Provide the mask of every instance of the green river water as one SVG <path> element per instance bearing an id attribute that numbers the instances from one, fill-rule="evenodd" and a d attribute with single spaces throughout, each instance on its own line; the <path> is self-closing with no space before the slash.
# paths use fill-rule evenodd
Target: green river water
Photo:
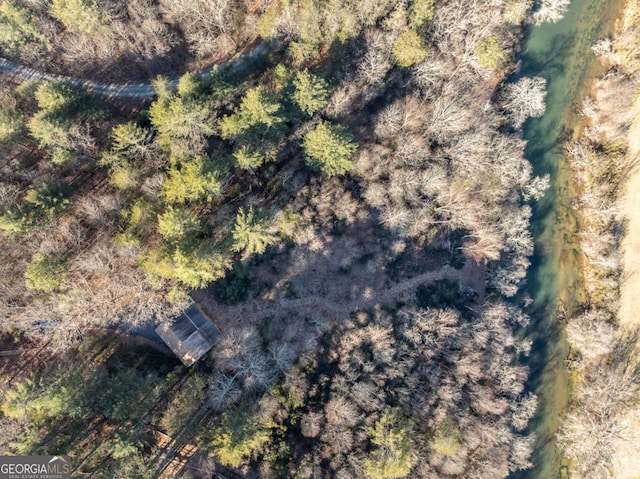
<path id="1" fill-rule="evenodd" d="M 552 186 L 543 199 L 535 206 L 531 226 L 535 241 L 535 250 L 523 294 L 529 294 L 534 301 L 528 311 L 531 316 L 529 336 L 534 341 L 532 355 L 527 359 L 531 370 L 530 386 L 539 397 L 538 413 L 531 423 L 530 430 L 537 435 L 532 469 L 511 475 L 511 479 L 552 479 L 568 477 L 554 439 L 561 415 L 567 403 L 569 391 L 569 378 L 564 364 L 568 351 L 562 328 L 557 318 L 556 309 L 559 301 L 568 312 L 581 301 L 581 277 L 579 267 L 579 256 L 575 243 L 578 220 L 570 207 L 572 198 L 570 173 L 563 157 L 563 143 L 573 135 L 578 122 L 574 106 L 581 101 L 589 84 L 588 79 L 593 72 L 594 60 L 590 47 L 603 31 L 610 31 L 622 0 L 572 0 L 570 9 L 561 22 L 528 28 L 518 59 L 522 62 L 520 76 L 541 76 L 547 79 L 547 108 L 544 117 L 529 120 L 525 125 L 524 136 L 527 141 L 526 157 L 532 164 L 537 175 L 550 173 Z"/>

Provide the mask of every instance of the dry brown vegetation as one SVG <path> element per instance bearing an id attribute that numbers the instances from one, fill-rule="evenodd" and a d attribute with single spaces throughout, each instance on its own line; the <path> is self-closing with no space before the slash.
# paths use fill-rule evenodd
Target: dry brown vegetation
<path id="1" fill-rule="evenodd" d="M 636 466 L 640 453 L 640 431 L 638 395 L 640 388 L 637 347 L 638 321 L 629 321 L 629 314 L 635 317 L 638 313 L 629 309 L 630 295 L 637 296 L 632 277 L 634 261 L 633 238 L 638 234 L 636 216 L 637 205 L 629 203 L 624 189 L 631 186 L 637 174 L 637 158 L 630 154 L 631 125 L 637 122 L 637 96 L 638 68 L 635 57 L 638 53 L 629 46 L 638 39 L 638 6 L 636 1 L 628 1 L 624 11 L 624 16 L 614 38 L 600 40 L 593 49 L 608 69 L 594 84 L 593 93 L 583 104 L 582 111 L 586 119 L 586 126 L 580 138 L 567 145 L 567 152 L 580 193 L 575 204 L 581 215 L 580 245 L 583 258 L 585 281 L 589 301 L 583 313 L 569 320 L 567 330 L 574 357 L 571 364 L 577 381 L 572 403 L 558 435 L 559 443 L 572 462 L 575 476 L 587 478 L 636 478 Z M 620 289 L 626 295 L 625 304 L 621 307 Z"/>
<path id="2" fill-rule="evenodd" d="M 57 17 L 50 2 L 13 0 L 5 0 L 7 19 L 17 8 L 26 24 L 36 28 L 41 36 L 25 35 L 18 46 L 4 47 L 3 54 L 26 65 L 59 73 L 79 74 L 97 79 L 125 83 L 133 80 L 150 79 L 159 74 L 175 75 L 187 68 L 196 68 L 203 60 L 209 63 L 226 59 L 245 49 L 256 37 L 256 18 L 271 2 L 249 2 L 229 0 L 218 0 L 213 2 L 176 0 L 142 0 L 128 1 L 114 0 L 95 2 L 86 0 L 74 2 L 56 0 L 68 14 L 62 21 Z M 83 23 L 83 7 L 91 18 L 96 18 L 96 28 L 75 29 L 67 18 Z M 25 27 L 15 27 L 11 27 L 23 32 Z M 0 15 L 0 22 L 4 15 L 4 10 Z"/>

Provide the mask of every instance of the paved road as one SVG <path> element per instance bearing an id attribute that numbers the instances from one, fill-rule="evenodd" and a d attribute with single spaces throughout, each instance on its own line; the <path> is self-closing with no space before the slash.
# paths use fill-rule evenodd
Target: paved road
<path id="1" fill-rule="evenodd" d="M 46 73 L 16 64 L 6 59 L 0 57 L 0 73 L 14 80 L 21 81 L 27 80 L 46 81 L 64 81 L 84 88 L 97 94 L 114 98 L 142 99 L 155 97 L 156 93 L 152 83 L 137 84 L 133 83 L 121 84 L 106 84 L 59 75 Z M 266 53 L 269 48 L 269 43 L 262 43 L 247 54 L 219 65 L 225 65 L 235 71 L 239 70 L 247 59 L 256 57 Z M 169 81 L 171 88 L 176 88 L 179 79 L 173 79 Z M 212 69 L 208 69 L 199 73 L 204 77 L 210 75 Z"/>

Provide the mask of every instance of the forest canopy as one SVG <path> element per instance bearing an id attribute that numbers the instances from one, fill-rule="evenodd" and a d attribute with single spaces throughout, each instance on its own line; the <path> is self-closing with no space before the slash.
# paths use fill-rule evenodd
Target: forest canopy
<path id="1" fill-rule="evenodd" d="M 171 469 L 185 450 L 198 450 L 179 474 L 199 478 L 199 472 L 271 478 L 501 478 L 529 467 L 534 437 L 526 431 L 538 401 L 526 388 L 528 371 L 523 362 L 532 347 L 523 332 L 529 320 L 515 296 L 523 282 L 534 244 L 528 229 L 532 199 L 542 196 L 548 180 L 534 176 L 519 129 L 527 118 L 544 113 L 545 80 L 535 77 L 508 83 L 522 22 L 532 17 L 528 0 L 469 2 L 464 0 L 231 2 L 226 0 L 92 1 L 0 2 L 0 46 L 10 59 L 31 67 L 54 71 L 151 92 L 151 97 L 106 95 L 73 81 L 8 81 L 0 85 L 0 269 L 0 308 L 6 317 L 2 340 L 42 351 L 44 359 L 21 369 L 0 387 L 0 447 L 12 453 L 74 453 L 78 472 L 96 477 L 145 477 Z M 150 333 L 157 324 L 168 324 L 194 300 L 220 331 L 220 338 L 194 367 L 186 369 Z"/>

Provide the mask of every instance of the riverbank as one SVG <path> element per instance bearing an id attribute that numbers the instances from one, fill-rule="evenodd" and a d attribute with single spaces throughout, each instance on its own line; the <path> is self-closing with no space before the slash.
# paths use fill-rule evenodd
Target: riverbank
<path id="1" fill-rule="evenodd" d="M 586 299 L 575 313 L 568 317 L 567 334 L 571 349 L 569 366 L 575 382 L 568 411 L 564 418 L 558 434 L 558 441 L 570 463 L 574 478 L 595 479 L 637 479 L 640 460 L 640 368 L 636 352 L 638 337 L 633 335 L 633 330 L 638 330 L 640 303 L 637 293 L 640 287 L 640 213 L 636 208 L 640 201 L 640 173 L 634 162 L 640 152 L 637 87 L 640 77 L 637 52 L 640 0 L 627 0 L 618 16 L 615 29 L 610 35 L 604 34 L 594 47 L 601 61 L 601 73 L 594 78 L 587 98 L 581 103 L 580 111 L 584 118 L 579 134 L 566 144 L 567 158 L 574 173 L 577 196 L 574 207 L 579 219 L 579 254 L 582 261 Z"/>
<path id="2" fill-rule="evenodd" d="M 626 150 L 625 161 L 625 177 L 619 197 L 620 211 L 625 223 L 625 233 L 621 244 L 622 262 L 622 279 L 620 283 L 620 306 L 617 316 L 618 326 L 623 329 L 631 329 L 640 327 L 640 294 L 640 225 L 640 169 L 637 164 L 640 157 L 640 96 L 635 87 L 631 89 L 631 102 L 624 108 L 610 111 L 608 118 L 602 119 L 599 128 L 606 131 L 616 127 L 616 123 L 624 123 L 625 131 L 615 139 L 622 141 Z M 611 45 L 601 48 L 601 55 L 603 62 L 621 69 L 629 78 L 629 83 L 637 85 L 640 80 L 640 70 L 635 49 L 640 40 L 640 0 L 627 0 L 618 18 Z M 603 84 L 594 88 L 593 97 L 600 93 L 606 93 L 607 85 Z M 613 94 L 621 94 L 615 90 Z"/>
<path id="3" fill-rule="evenodd" d="M 640 329 L 640 296 L 638 292 L 640 288 L 640 207 L 640 169 L 637 165 L 640 154 L 640 95 L 635 100 L 632 111 L 633 121 L 627 135 L 627 162 L 631 165 L 630 174 L 627 180 L 622 202 L 622 212 L 626 220 L 626 233 L 622 244 L 623 256 L 623 280 L 621 284 L 621 303 L 618 318 L 619 326 L 626 330 Z M 614 457 L 615 468 L 614 473 L 616 479 L 637 479 L 640 475 L 637 471 L 640 463 L 640 446 L 633 451 L 625 454 L 617 451 Z M 640 429 L 640 407 L 636 407 L 627 413 L 624 419 L 638 436 Z M 628 28 L 633 21 L 628 18 L 622 24 Z M 626 11 L 627 17 L 634 13 L 637 15 L 637 1 L 634 12 Z M 636 345 L 640 350 L 640 342 Z"/>
<path id="4" fill-rule="evenodd" d="M 640 155 L 640 100 L 636 99 L 634 110 L 635 121 L 631 125 L 627 138 L 628 149 L 627 154 L 628 161 L 633 165 L 627 181 L 623 198 L 621 203 L 623 214 L 627 221 L 626 228 L 626 234 L 622 244 L 623 254 L 623 281 L 621 285 L 621 304 L 618 318 L 620 327 L 631 328 L 640 327 L 640 296 L 638 292 L 640 288 L 640 171 L 636 164 Z"/>

